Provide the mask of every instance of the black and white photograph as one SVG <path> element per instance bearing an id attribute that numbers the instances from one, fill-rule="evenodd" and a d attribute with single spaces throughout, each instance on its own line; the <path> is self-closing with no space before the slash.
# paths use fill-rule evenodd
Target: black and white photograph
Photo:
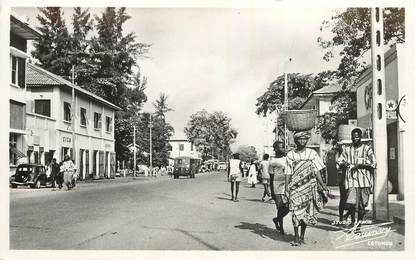
<path id="1" fill-rule="evenodd" d="M 9 5 L 2 9 L 2 42 L 8 67 L 3 69 L 4 106 L 8 135 L 9 171 L 3 184 L 6 196 L 7 251 L 29 259 L 29 252 L 77 253 L 80 260 L 83 252 L 99 251 L 105 259 L 105 252 L 195 252 L 216 251 L 248 253 L 266 251 L 277 256 L 278 252 L 317 252 L 346 253 L 387 251 L 398 254 L 413 250 L 413 243 L 408 244 L 408 202 L 414 194 L 408 179 L 410 160 L 408 92 L 412 83 L 414 45 L 406 42 L 413 37 L 408 26 L 415 4 L 377 5 L 375 1 L 364 5 L 296 5 L 280 1 L 269 1 L 269 8 L 250 1 L 223 5 L 148 5 L 115 3 L 107 6 L 92 2 L 38 2 L 34 5 Z M 6 253 L 4 259 L 15 259 Z"/>

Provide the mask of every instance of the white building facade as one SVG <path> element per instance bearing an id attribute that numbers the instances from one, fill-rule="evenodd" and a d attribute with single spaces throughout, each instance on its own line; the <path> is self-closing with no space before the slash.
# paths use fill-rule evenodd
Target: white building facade
<path id="1" fill-rule="evenodd" d="M 201 153 L 197 151 L 196 152 L 196 148 L 193 144 L 193 143 L 185 139 L 172 139 L 168 141 L 171 147 L 170 156 L 173 159 L 180 156 L 186 156 L 194 158 L 201 158 Z"/>
<path id="2" fill-rule="evenodd" d="M 48 165 L 54 157 L 59 163 L 66 154 L 73 156 L 80 176 L 83 179 L 113 178 L 115 174 L 115 167 L 116 163 L 115 156 L 114 124 L 115 112 L 120 108 L 84 89 L 62 78 L 28 62 L 27 67 L 27 93 L 28 99 L 26 108 L 27 124 L 27 151 L 28 161 Z M 72 89 L 74 89 L 74 103 L 72 103 Z M 73 137 L 73 126 L 75 134 Z"/>
<path id="3" fill-rule="evenodd" d="M 37 39 L 41 34 L 22 21 L 11 15 L 10 18 L 10 69 L 9 88 L 10 92 L 9 103 L 9 171 L 10 171 L 9 175 L 13 174 L 20 160 L 21 159 L 26 157 L 27 144 L 26 138 L 27 134 L 26 113 L 26 66 L 29 56 L 27 53 L 27 41 Z"/>

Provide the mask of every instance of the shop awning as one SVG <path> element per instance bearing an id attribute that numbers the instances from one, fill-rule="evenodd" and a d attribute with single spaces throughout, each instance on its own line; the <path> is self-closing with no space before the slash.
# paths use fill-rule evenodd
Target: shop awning
<path id="1" fill-rule="evenodd" d="M 11 147 L 9 148 L 10 152 L 11 152 L 15 154 L 17 158 L 21 158 L 26 157 L 26 155 L 15 147 Z"/>

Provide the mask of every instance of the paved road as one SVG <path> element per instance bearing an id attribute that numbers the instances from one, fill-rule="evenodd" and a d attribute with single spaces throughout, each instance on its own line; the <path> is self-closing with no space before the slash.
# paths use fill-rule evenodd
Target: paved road
<path id="1" fill-rule="evenodd" d="M 12 189 L 10 195 L 10 249 L 90 249 L 103 250 L 107 249 L 166 250 L 288 250 L 294 249 L 319 250 L 330 250 L 347 243 L 359 242 L 356 238 L 344 237 L 341 228 L 331 225 L 332 220 L 336 220 L 336 200 L 331 201 L 320 216 L 320 222 L 317 226 L 308 228 L 306 243 L 300 248 L 292 248 L 288 242 L 293 238 L 290 216 L 287 216 L 285 227 L 288 235 L 282 236 L 277 233 L 272 222 L 275 212 L 274 204 L 260 201 L 263 190 L 261 187 L 251 188 L 245 183 L 241 183 L 240 202 L 230 202 L 230 189 L 224 173 L 211 173 L 197 176 L 193 179 L 182 178 L 175 180 L 165 177 L 150 180 L 126 178 L 93 183 L 81 183 L 74 191 L 52 191 L 48 189 L 33 190 L 27 189 Z M 341 250 L 371 249 L 375 250 L 394 249 L 403 249 L 404 236 L 402 226 L 389 225 L 394 232 L 384 232 L 384 238 L 368 239 L 377 242 L 369 246 L 367 241 L 345 246 Z"/>

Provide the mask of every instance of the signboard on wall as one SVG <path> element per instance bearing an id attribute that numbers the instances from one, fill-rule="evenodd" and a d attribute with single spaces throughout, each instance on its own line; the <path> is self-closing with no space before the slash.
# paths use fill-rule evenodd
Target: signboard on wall
<path id="1" fill-rule="evenodd" d="M 396 111 L 386 111 L 386 119 L 397 119 L 397 115 Z"/>

